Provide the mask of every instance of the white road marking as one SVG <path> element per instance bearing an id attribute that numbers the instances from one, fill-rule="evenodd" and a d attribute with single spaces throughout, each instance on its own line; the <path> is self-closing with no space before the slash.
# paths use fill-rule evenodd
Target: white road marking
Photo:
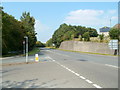
<path id="1" fill-rule="evenodd" d="M 76 73 L 75 72 L 71 70 L 72 73 Z"/>
<path id="2" fill-rule="evenodd" d="M 46 50 L 46 51 L 54 53 L 60 55 L 69 57 L 71 56 L 65 55 L 58 53 L 48 50 Z"/>
<path id="3" fill-rule="evenodd" d="M 114 67 L 114 68 L 118 68 L 119 67 L 112 65 L 108 64 L 104 64 L 107 66 Z"/>
<path id="4" fill-rule="evenodd" d="M 89 83 L 93 83 L 93 82 L 87 79 L 85 80 Z"/>
<path id="5" fill-rule="evenodd" d="M 95 86 L 97 88 L 103 88 L 99 86 L 100 85 L 94 84 L 92 85 Z"/>
<path id="6" fill-rule="evenodd" d="M 55 61 L 54 59 L 53 61 Z"/>
<path id="7" fill-rule="evenodd" d="M 78 72 L 77 74 L 76 72 L 75 75 L 79 76 Z"/>
<path id="8" fill-rule="evenodd" d="M 35 59 L 31 59 L 29 60 L 33 60 Z"/>
<path id="9" fill-rule="evenodd" d="M 102 87 L 96 84 L 92 84 L 93 82 L 89 80 L 82 76 L 81 76 L 77 73 L 73 71 L 67 67 L 63 65 L 56 61 L 55 64 L 56 63 L 60 65 L 60 66 L 73 73 L 77 76 L 81 78 L 82 79 L 83 79 L 87 82 L 91 84 L 95 87 L 98 88 L 102 88 Z M 53 60 L 50 56 L 49 59 L 52 59 L 50 60 L 54 61 L 56 60 Z"/>
<path id="10" fill-rule="evenodd" d="M 85 77 L 81 76 L 79 77 L 82 79 L 87 79 Z"/>

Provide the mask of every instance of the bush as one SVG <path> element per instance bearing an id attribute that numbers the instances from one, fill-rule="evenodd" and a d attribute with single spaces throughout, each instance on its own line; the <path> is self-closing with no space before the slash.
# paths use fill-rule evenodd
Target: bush
<path id="1" fill-rule="evenodd" d="M 103 42 L 104 36 L 104 34 L 100 34 L 99 36 L 100 42 Z"/>
<path id="2" fill-rule="evenodd" d="M 83 35 L 84 41 L 90 41 L 90 37 L 89 32 L 85 32 Z"/>

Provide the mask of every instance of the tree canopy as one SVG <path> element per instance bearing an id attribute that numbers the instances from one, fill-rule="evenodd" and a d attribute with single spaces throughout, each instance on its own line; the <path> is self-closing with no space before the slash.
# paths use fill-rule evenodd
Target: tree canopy
<path id="1" fill-rule="evenodd" d="M 119 39 L 120 31 L 120 29 L 115 28 L 111 28 L 110 32 L 109 30 L 109 35 L 111 39 Z"/>
<path id="2" fill-rule="evenodd" d="M 34 28 L 35 19 L 32 16 L 31 18 L 29 11 L 27 14 L 26 12 L 21 16 L 21 20 L 19 21 L 13 17 L 14 16 L 8 14 L 3 11 L 2 12 L 2 53 L 3 55 L 8 54 L 8 52 L 14 51 L 18 52 L 22 52 L 23 48 L 23 46 L 24 36 L 28 36 L 29 40 L 28 38 L 29 42 L 29 49 L 32 49 L 34 47 L 36 40 L 36 36 L 35 36 L 36 34 Z"/>
<path id="3" fill-rule="evenodd" d="M 92 37 L 97 37 L 98 35 L 97 31 L 95 30 L 97 29 L 82 27 L 84 26 L 76 26 L 68 25 L 64 23 L 65 24 L 61 24 L 59 28 L 55 31 L 52 37 L 52 42 L 56 45 L 54 46 L 59 47 L 61 43 L 62 42 L 66 40 L 72 40 L 74 38 L 79 38 L 79 36 L 83 37 L 83 35 L 85 32 L 89 32 L 89 36 Z"/>

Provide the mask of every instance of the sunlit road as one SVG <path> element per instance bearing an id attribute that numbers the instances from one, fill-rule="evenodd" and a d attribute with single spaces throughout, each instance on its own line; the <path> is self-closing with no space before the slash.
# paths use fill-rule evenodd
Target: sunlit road
<path id="1" fill-rule="evenodd" d="M 3 64 L 3 68 L 2 72 L 3 76 L 2 75 L 3 81 L 2 79 L 3 88 L 118 88 L 118 65 L 117 67 L 118 62 L 118 58 L 114 56 L 105 56 L 101 55 L 85 54 L 72 52 L 68 52 L 52 49 L 41 48 L 41 52 L 39 54 L 39 60 L 41 60 L 37 63 L 34 63 L 32 62 L 36 59 L 35 58 L 34 56 L 29 56 L 28 60 L 33 63 L 27 64 L 21 62 L 25 62 L 25 57 L 17 57 L 4 59 L 2 60 Z M 13 64 L 15 63 L 21 63 L 19 64 Z M 10 64 L 11 62 L 11 66 Z"/>

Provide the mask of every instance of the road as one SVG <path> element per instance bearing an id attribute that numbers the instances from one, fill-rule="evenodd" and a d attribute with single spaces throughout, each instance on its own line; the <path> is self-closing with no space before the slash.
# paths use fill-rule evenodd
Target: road
<path id="1" fill-rule="evenodd" d="M 26 64 L 22 62 L 25 62 L 25 57 L 19 57 L 7 58 L 2 60 L 3 65 L 2 70 L 2 82 L 3 88 L 118 88 L 118 57 L 116 56 L 109 56 L 99 55 L 71 52 L 62 51 L 54 49 L 41 48 L 41 50 L 39 54 L 39 62 L 37 63 L 33 63 L 35 59 L 34 58 L 36 57 L 32 56 L 29 56 L 28 60 L 32 63 Z M 20 64 L 15 64 L 15 63 L 19 63 Z"/>

